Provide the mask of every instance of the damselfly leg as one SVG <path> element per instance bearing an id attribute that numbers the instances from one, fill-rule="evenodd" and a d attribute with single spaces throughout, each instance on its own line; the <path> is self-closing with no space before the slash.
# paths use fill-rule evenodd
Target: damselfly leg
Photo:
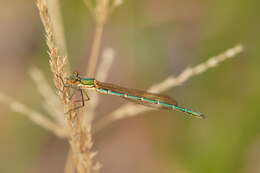
<path id="1" fill-rule="evenodd" d="M 82 99 L 78 100 L 74 100 L 73 103 L 75 104 L 80 101 L 81 105 L 75 107 L 67 111 L 66 114 L 71 112 L 74 111 L 75 111 L 85 106 L 85 101 L 89 101 L 90 99 L 86 91 L 81 89 L 81 88 L 77 86 L 71 85 L 66 84 L 61 76 L 57 75 L 56 75 L 61 81 L 63 85 L 63 90 L 61 90 L 59 89 L 60 92 L 64 92 L 64 88 L 67 88 L 72 89 L 72 92 L 69 97 L 69 100 L 73 100 L 72 99 L 75 95 L 78 90 L 80 93 L 80 98 Z M 85 96 L 87 98 L 84 98 L 84 94 Z"/>
<path id="2" fill-rule="evenodd" d="M 80 104 L 82 105 L 76 106 L 73 108 L 67 111 L 66 114 L 71 113 L 69 112 L 75 111 L 85 106 L 85 101 L 89 101 L 90 99 L 87 93 L 85 93 L 87 92 L 81 89 L 76 89 L 80 92 L 80 96 L 81 98 L 82 99 L 73 101 L 75 105 L 77 101 L 78 102 L 82 103 Z M 85 94 L 86 98 L 85 100 L 84 96 Z"/>

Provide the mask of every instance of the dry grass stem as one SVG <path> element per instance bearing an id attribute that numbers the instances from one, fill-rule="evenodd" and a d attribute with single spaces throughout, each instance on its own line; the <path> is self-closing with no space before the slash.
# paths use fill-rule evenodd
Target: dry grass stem
<path id="1" fill-rule="evenodd" d="M 101 43 L 103 32 L 103 27 L 104 26 L 100 25 L 98 26 L 97 27 L 94 35 L 94 39 L 91 51 L 91 53 L 89 61 L 87 70 L 86 75 L 89 77 L 94 77 L 97 63 L 99 54 L 100 46 L 101 48 Z"/>
<path id="2" fill-rule="evenodd" d="M 66 38 L 64 32 L 63 22 L 61 14 L 60 5 L 60 1 L 58 0 L 47 0 L 47 4 L 49 11 L 49 15 L 50 15 L 53 22 L 52 22 L 55 38 L 55 40 L 60 51 L 59 53 L 64 56 L 67 56 L 67 51 Z"/>
<path id="3" fill-rule="evenodd" d="M 94 4 L 90 1 L 92 0 L 83 0 L 90 13 L 92 16 L 93 18 L 95 15 L 95 11 L 94 8 L 95 10 Z"/>
<path id="4" fill-rule="evenodd" d="M 112 48 L 108 48 L 106 49 L 105 49 L 102 55 L 102 60 L 100 65 L 98 69 L 97 75 L 97 79 L 100 79 L 101 81 L 105 81 L 106 77 L 107 79 L 108 71 L 110 68 L 114 59 L 115 54 L 113 49 Z M 87 116 L 83 116 L 82 121 L 83 122 L 86 124 L 92 124 L 92 122 L 95 116 L 94 113 L 95 110 L 99 100 L 99 95 L 95 93 L 89 93 L 89 95 L 91 99 L 92 100 L 88 102 L 87 112 Z M 69 163 L 67 162 L 65 170 L 66 173 L 71 173 L 73 169 L 73 163 Z M 68 161 L 72 160 L 72 152 L 70 151 L 67 159 Z"/>
<path id="5" fill-rule="evenodd" d="M 64 173 L 75 173 L 75 166 L 74 161 L 72 157 L 73 154 L 71 148 L 68 152 L 65 166 L 64 171 Z"/>
<path id="6" fill-rule="evenodd" d="M 242 45 L 238 45 L 236 46 L 225 51 L 225 52 L 213 57 L 209 58 L 207 61 L 196 66 L 191 68 L 188 68 L 181 73 L 178 77 L 170 76 L 160 83 L 153 86 L 149 89 L 147 90 L 150 92 L 159 93 L 164 91 L 170 88 L 181 85 L 193 76 L 198 75 L 203 73 L 209 69 L 215 67 L 221 63 L 222 62 L 228 59 L 233 58 L 238 54 L 242 52 L 244 48 L 243 47 Z M 138 115 L 139 114 L 152 109 L 152 108 L 131 104 L 133 103 L 127 103 L 111 113 L 97 123 L 94 127 L 95 127 L 94 132 L 101 130 L 103 128 L 109 124 L 117 120 L 129 117 Z"/>
<path id="7" fill-rule="evenodd" d="M 104 26 L 106 22 L 109 12 L 110 9 L 109 4 L 109 0 L 98 0 L 95 8 L 94 12 L 96 24 L 96 27 L 93 42 L 91 52 L 89 59 L 88 65 L 86 73 L 86 76 L 90 77 L 94 77 L 96 69 L 98 59 L 101 46 L 101 41 L 102 39 Z M 85 0 L 86 4 L 90 7 L 88 8 L 92 8 L 90 2 L 89 2 L 86 0 Z"/>
<path id="8" fill-rule="evenodd" d="M 72 156 L 78 173 L 97 173 L 99 169 L 99 164 L 93 162 L 94 152 L 91 151 L 92 145 L 92 141 L 91 136 L 90 127 L 82 125 L 81 121 L 81 117 L 74 111 L 70 111 L 66 116 L 67 127 L 69 132 L 69 142 L 72 149 Z M 40 14 L 40 16 L 44 26 L 46 34 L 46 40 L 49 50 L 50 62 L 50 66 L 52 71 L 54 75 L 54 81 L 56 88 L 60 91 L 59 94 L 61 100 L 64 104 L 65 110 L 70 110 L 76 106 L 71 102 L 69 98 L 70 94 L 70 88 L 64 88 L 61 78 L 65 81 L 64 79 L 66 78 L 68 69 L 68 62 L 67 57 L 61 57 L 56 43 L 52 24 L 48 11 L 47 4 L 46 6 L 46 1 L 41 0 L 37 0 L 37 4 Z"/>
<path id="9" fill-rule="evenodd" d="M 111 6 L 110 13 L 111 14 L 114 10 L 115 9 L 121 5 L 122 5 L 124 1 L 122 0 L 114 0 Z"/>
<path id="10" fill-rule="evenodd" d="M 104 26 L 106 22 L 108 17 L 115 8 L 119 6 L 123 3 L 123 0 L 97 0 L 95 5 L 89 0 L 84 0 L 85 3 L 87 7 L 90 11 L 94 18 L 95 18 L 96 26 L 93 42 L 90 55 L 87 69 L 86 74 L 86 76 L 90 77 L 94 77 L 95 75 L 97 63 L 100 51 L 101 45 L 101 41 L 102 39 Z"/>
<path id="11" fill-rule="evenodd" d="M 36 124 L 53 133 L 57 136 L 61 138 L 67 137 L 68 134 L 66 130 L 57 125 L 45 116 L 29 108 L 23 104 L 17 101 L 16 101 L 8 96 L 4 95 L 5 94 L 0 93 L 0 102 L 9 106 L 11 110 L 17 113 L 23 114 L 24 115 L 29 119 Z"/>
<path id="12" fill-rule="evenodd" d="M 51 115 L 56 122 L 62 126 L 64 126 L 65 125 L 63 109 L 62 106 L 59 101 L 56 94 L 49 85 L 46 79 L 40 69 L 36 67 L 32 67 L 31 69 L 30 67 L 29 73 L 36 86 L 37 89 L 40 94 L 44 99 L 43 106 L 47 112 Z"/>
<path id="13" fill-rule="evenodd" d="M 73 131 L 73 134 L 71 135 L 70 144 L 72 148 L 73 153 L 72 157 L 75 163 L 77 170 L 78 173 L 98 173 L 101 166 L 99 163 L 94 163 L 93 159 L 96 154 L 96 153 L 91 151 L 93 145 L 91 135 L 91 129 L 90 127 L 86 128 L 82 127 L 84 128 L 77 128 L 79 129 Z"/>
<path id="14" fill-rule="evenodd" d="M 171 76 L 166 79 L 162 82 L 158 84 L 151 87 L 148 91 L 151 92 L 159 93 L 165 91 L 170 88 L 181 85 L 189 79 L 194 76 L 199 75 L 203 73 L 211 68 L 213 68 L 220 64 L 222 62 L 226 60 L 231 58 L 235 58 L 237 54 L 241 53 L 244 49 L 242 45 L 237 45 L 216 56 L 211 57 L 205 62 L 198 65 L 197 66 L 185 69 L 182 73 L 178 75 L 178 77 Z"/>
<path id="15" fill-rule="evenodd" d="M 49 60 L 51 68 L 51 69 L 54 74 L 54 79 L 55 85 L 57 88 L 57 89 L 62 91 L 63 89 L 63 84 L 61 80 L 60 81 L 60 77 L 63 79 L 67 76 L 66 69 L 68 65 L 68 61 L 66 56 L 62 57 L 60 56 L 57 45 L 55 41 L 56 41 L 52 24 L 49 14 L 49 12 L 45 1 L 43 0 L 37 0 L 37 4 L 42 22 L 43 23 L 46 34 L 46 41 L 49 49 L 50 61 Z M 63 101 L 67 103 L 70 101 L 66 100 L 65 99 L 64 94 L 67 95 L 64 93 L 60 92 L 60 94 L 59 94 Z"/>
<path id="16" fill-rule="evenodd" d="M 97 73 L 96 78 L 101 81 L 105 81 L 108 75 L 108 72 L 111 67 L 112 64 L 114 60 L 115 54 L 114 50 L 112 48 L 108 48 L 104 50 L 102 55 L 101 58 L 101 64 L 99 65 Z M 95 117 L 94 112 L 98 104 L 99 100 L 99 95 L 95 93 L 89 93 L 91 100 L 88 105 L 88 109 L 87 116 L 83 116 L 86 118 L 87 124 L 91 124 L 94 118 Z"/>
<path id="17" fill-rule="evenodd" d="M 114 0 L 113 5 L 113 7 L 117 7 L 123 4 L 123 0 Z"/>
<path id="18" fill-rule="evenodd" d="M 98 72 L 97 73 L 96 78 L 101 81 L 105 81 L 106 80 L 108 76 L 108 72 L 110 69 L 113 63 L 115 57 L 115 53 L 114 49 L 110 48 L 106 48 L 103 52 L 101 58 L 101 63 L 98 68 Z"/>

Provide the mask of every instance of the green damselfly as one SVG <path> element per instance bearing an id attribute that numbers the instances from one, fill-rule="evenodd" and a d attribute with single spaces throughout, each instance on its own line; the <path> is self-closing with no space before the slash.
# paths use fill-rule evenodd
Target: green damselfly
<path id="1" fill-rule="evenodd" d="M 127 88 L 108 83 L 101 82 L 93 78 L 82 78 L 79 74 L 78 72 L 73 72 L 73 74 L 67 78 L 66 83 L 64 83 L 65 88 L 66 87 L 70 87 L 79 90 L 81 94 L 82 101 L 82 105 L 76 108 L 84 107 L 83 106 L 85 105 L 84 101 L 85 101 L 83 93 L 83 91 L 87 99 L 85 100 L 89 100 L 89 96 L 87 94 L 84 90 L 87 89 L 93 89 L 97 91 L 99 93 L 113 95 L 118 96 L 132 102 L 152 107 L 164 109 L 175 110 L 183 112 L 198 118 L 205 118 L 205 116 L 201 113 L 197 112 L 178 106 L 177 102 L 172 98 L 167 96 L 151 93 L 139 90 Z"/>

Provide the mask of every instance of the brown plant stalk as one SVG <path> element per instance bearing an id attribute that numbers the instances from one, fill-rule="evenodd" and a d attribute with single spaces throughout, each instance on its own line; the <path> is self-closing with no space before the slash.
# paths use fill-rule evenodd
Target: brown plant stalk
<path id="1" fill-rule="evenodd" d="M 83 125 L 80 120 L 81 120 L 80 116 L 77 112 L 73 111 L 69 111 L 66 115 L 66 120 L 67 126 L 69 133 L 68 139 L 72 150 L 72 156 L 78 173 L 97 173 L 99 169 L 99 164 L 94 163 L 93 158 L 95 153 L 91 151 L 92 146 L 91 127 L 86 125 Z M 66 56 L 60 56 L 55 39 L 54 31 L 53 28 L 51 18 L 50 18 L 47 6 L 46 1 L 42 0 L 37 0 L 37 6 L 39 10 L 41 19 L 46 33 L 46 40 L 49 50 L 50 61 L 49 59 L 51 69 L 54 75 L 54 81 L 56 88 L 60 91 L 59 94 L 60 99 L 64 105 L 65 111 L 70 110 L 76 106 L 71 102 L 69 98 L 70 94 L 70 89 L 65 87 L 64 86 L 63 82 L 67 75 L 68 64 L 68 60 Z"/>
<path id="2" fill-rule="evenodd" d="M 93 42 L 91 52 L 89 59 L 87 70 L 85 74 L 89 77 L 94 77 L 96 70 L 97 63 L 100 51 L 102 38 L 103 34 L 104 26 L 106 22 L 108 16 L 109 10 L 109 0 L 97 0 L 97 4 L 95 8 L 91 6 L 89 1 L 87 0 L 85 0 L 85 2 L 88 8 L 91 10 L 94 8 L 94 18 L 95 16 L 96 27 Z"/>

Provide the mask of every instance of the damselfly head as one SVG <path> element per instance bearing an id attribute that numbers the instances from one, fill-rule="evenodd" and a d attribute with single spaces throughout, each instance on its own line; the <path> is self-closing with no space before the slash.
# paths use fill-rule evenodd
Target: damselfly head
<path id="1" fill-rule="evenodd" d="M 73 72 L 67 79 L 66 77 L 66 82 L 68 85 L 72 85 L 79 84 L 81 80 L 81 78 L 78 72 Z"/>

